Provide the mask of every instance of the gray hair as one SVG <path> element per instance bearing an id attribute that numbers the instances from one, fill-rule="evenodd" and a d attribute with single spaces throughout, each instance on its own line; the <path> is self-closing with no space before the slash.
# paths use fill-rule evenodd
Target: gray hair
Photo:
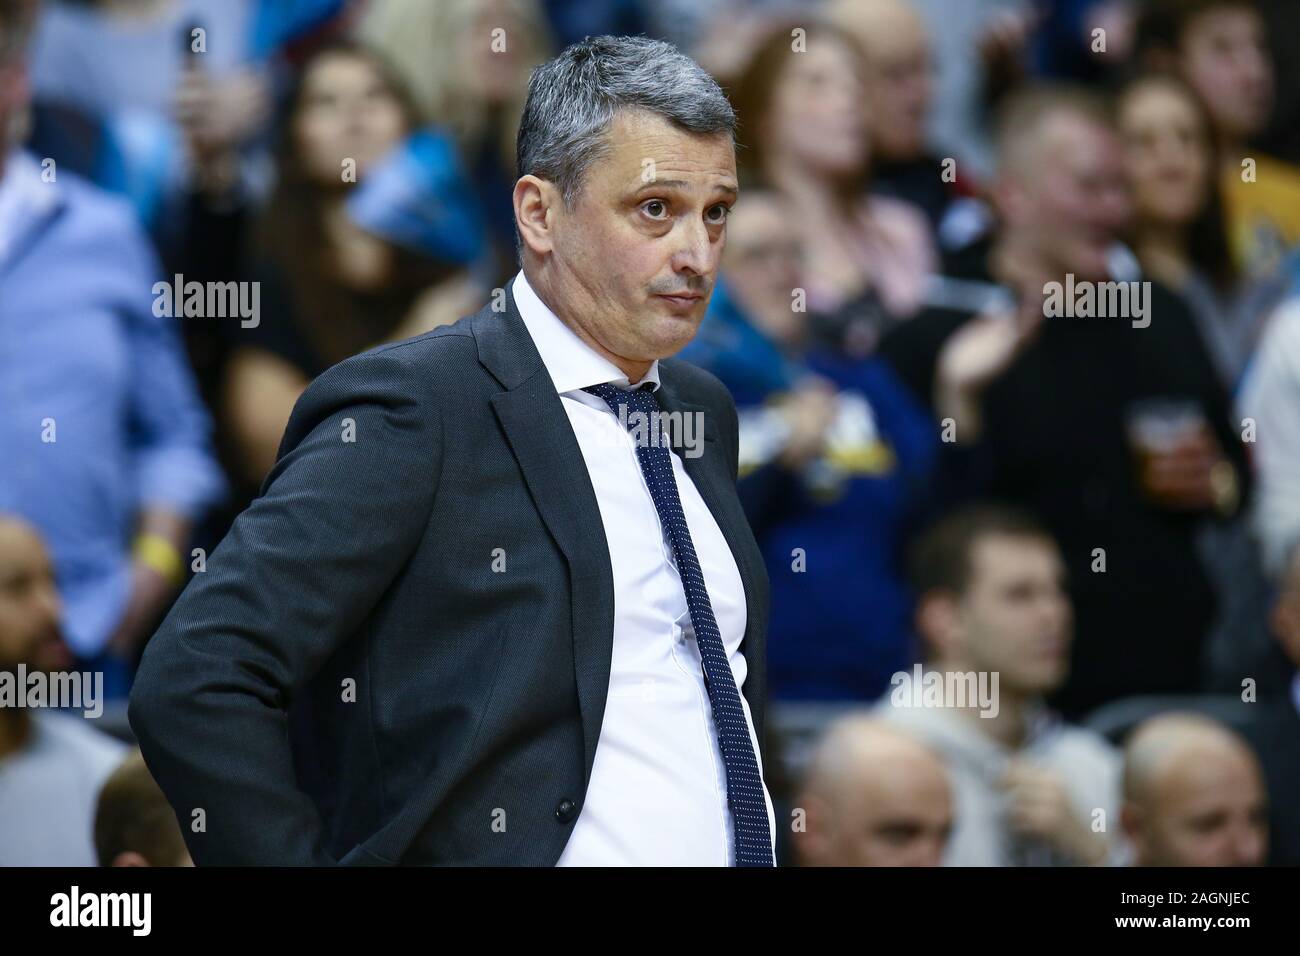
<path id="1" fill-rule="evenodd" d="M 517 139 L 517 176 L 533 175 L 558 185 L 566 207 L 570 207 L 580 190 L 587 169 L 609 151 L 606 133 L 619 109 L 634 108 L 653 112 L 690 132 L 704 134 L 728 133 L 734 142 L 736 127 L 734 110 L 719 85 L 702 67 L 668 43 L 639 36 L 588 37 L 566 48 L 556 58 L 537 67 L 532 73 Z"/>

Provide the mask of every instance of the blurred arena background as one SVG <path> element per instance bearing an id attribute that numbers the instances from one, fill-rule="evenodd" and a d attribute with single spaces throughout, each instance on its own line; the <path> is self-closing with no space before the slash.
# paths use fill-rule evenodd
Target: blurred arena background
<path id="1" fill-rule="evenodd" d="M 271 469 L 290 410 L 310 379 L 345 357 L 472 313 L 514 274 L 515 133 L 531 68 L 586 34 L 646 34 L 673 42 L 717 76 L 739 113 L 741 191 L 708 317 L 684 354 L 726 382 L 741 412 L 741 494 L 771 576 L 769 785 L 777 804 L 780 860 L 796 865 L 1243 865 L 1300 863 L 1300 11 L 1283 0 L 0 0 L 0 674 L 102 674 L 102 714 L 0 705 L 0 865 L 178 865 L 189 861 L 174 817 L 136 754 L 124 712 L 136 660 L 158 621 Z M 1121 317 L 1089 318 L 1074 290 L 1130 282 L 1147 291 Z M 1053 281 L 1076 310 L 1059 317 L 1045 305 Z M 975 675 L 966 707 L 949 706 L 963 674 Z"/>

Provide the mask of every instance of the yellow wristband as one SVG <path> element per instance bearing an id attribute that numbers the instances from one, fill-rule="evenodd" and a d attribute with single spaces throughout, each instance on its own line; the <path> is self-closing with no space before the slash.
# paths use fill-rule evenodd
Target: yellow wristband
<path id="1" fill-rule="evenodd" d="M 140 535 L 135 539 L 133 555 L 138 561 L 155 570 L 176 587 L 184 582 L 184 563 L 178 550 L 170 541 L 158 534 L 145 533 Z"/>

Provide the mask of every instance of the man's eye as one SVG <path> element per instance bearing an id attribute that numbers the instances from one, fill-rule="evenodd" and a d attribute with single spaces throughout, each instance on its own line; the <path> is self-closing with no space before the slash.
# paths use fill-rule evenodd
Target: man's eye
<path id="1" fill-rule="evenodd" d="M 666 203 L 660 200 L 651 200 L 643 204 L 642 208 L 651 218 L 656 219 L 662 218 L 667 211 Z"/>
<path id="2" fill-rule="evenodd" d="M 710 211 L 713 215 L 711 216 L 709 221 L 714 224 L 719 224 L 726 221 L 730 212 L 730 207 L 720 204 L 712 208 Z"/>

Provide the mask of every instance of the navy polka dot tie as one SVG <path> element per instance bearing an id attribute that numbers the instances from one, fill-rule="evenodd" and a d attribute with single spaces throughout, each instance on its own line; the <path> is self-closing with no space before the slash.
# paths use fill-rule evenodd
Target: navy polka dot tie
<path id="1" fill-rule="evenodd" d="M 703 665 L 703 672 L 725 770 L 728 802 L 732 813 L 736 866 L 773 866 L 773 857 L 769 821 L 762 782 L 740 695 L 708 596 L 675 481 L 670 449 L 666 445 L 669 430 L 658 428 L 659 402 L 647 385 L 631 392 L 606 383 L 583 389 L 603 399 L 630 430 L 641 429 L 635 442 L 638 460 L 663 527 L 667 531 L 685 591 L 690 616 Z"/>

